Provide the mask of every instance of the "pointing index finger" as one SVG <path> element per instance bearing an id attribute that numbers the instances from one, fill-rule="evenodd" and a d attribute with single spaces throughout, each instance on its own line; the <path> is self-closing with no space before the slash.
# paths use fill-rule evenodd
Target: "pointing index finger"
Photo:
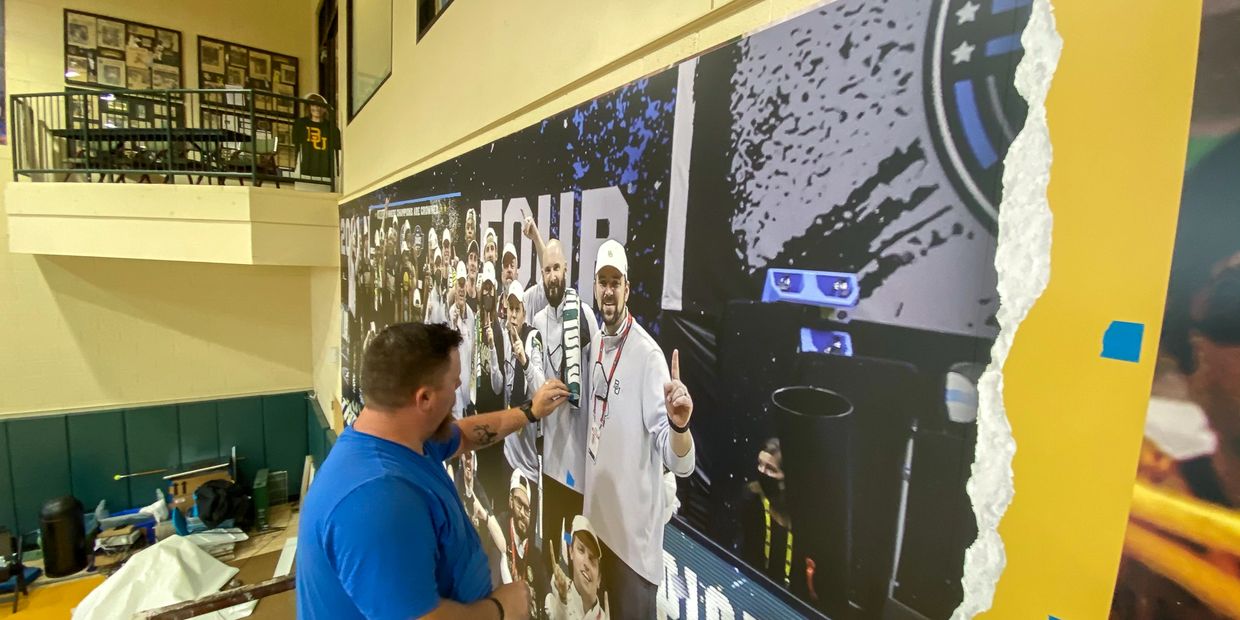
<path id="1" fill-rule="evenodd" d="M 671 361 L 670 373 L 671 379 L 677 381 L 680 379 L 679 356 L 678 349 L 674 349 Z"/>

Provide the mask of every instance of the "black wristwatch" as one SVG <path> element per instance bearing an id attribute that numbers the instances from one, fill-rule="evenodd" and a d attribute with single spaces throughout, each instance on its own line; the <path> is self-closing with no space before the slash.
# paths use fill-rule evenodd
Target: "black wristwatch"
<path id="1" fill-rule="evenodd" d="M 534 415 L 532 411 L 532 402 L 528 402 L 518 407 L 524 414 L 529 423 L 533 423 L 537 421 L 537 419 Z"/>

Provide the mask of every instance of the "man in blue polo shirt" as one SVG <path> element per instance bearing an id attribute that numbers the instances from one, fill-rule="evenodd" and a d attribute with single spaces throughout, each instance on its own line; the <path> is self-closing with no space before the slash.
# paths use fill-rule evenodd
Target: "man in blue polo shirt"
<path id="1" fill-rule="evenodd" d="M 354 424 L 342 433 L 303 502 L 299 529 L 296 583 L 298 617 L 342 619 L 479 618 L 519 619 L 528 617 L 529 589 L 520 581 L 493 588 L 485 553 L 443 463 L 465 452 L 492 445 L 527 424 L 550 414 L 569 394 L 560 381 L 549 381 L 536 392 L 531 402 L 508 410 L 454 420 L 451 414 L 460 380 L 460 334 L 443 324 L 401 323 L 382 330 L 365 351 L 362 367 L 362 390 L 365 406 Z"/>

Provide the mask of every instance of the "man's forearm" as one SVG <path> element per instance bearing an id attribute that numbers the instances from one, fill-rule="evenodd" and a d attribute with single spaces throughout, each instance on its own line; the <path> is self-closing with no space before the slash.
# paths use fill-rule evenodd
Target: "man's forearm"
<path id="1" fill-rule="evenodd" d="M 673 430 L 670 432 L 671 438 L 671 444 L 674 454 L 679 457 L 683 457 L 689 453 L 693 446 L 693 440 L 690 432 L 678 433 Z"/>
<path id="2" fill-rule="evenodd" d="M 461 433 L 461 445 L 457 455 L 487 447 L 499 442 L 506 436 L 523 428 L 529 422 L 524 412 L 521 408 L 512 408 L 506 410 L 466 417 L 456 421 Z"/>

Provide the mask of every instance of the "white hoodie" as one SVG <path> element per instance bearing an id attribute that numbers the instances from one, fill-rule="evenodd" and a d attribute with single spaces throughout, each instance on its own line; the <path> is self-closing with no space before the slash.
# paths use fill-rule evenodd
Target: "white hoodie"
<path id="1" fill-rule="evenodd" d="M 587 411 L 590 417 L 587 447 L 584 513 L 601 540 L 626 564 L 650 583 L 661 583 L 663 575 L 663 535 L 667 498 L 664 491 L 663 475 L 665 467 L 681 478 L 689 475 L 695 470 L 695 445 L 684 457 L 678 457 L 673 450 L 663 385 L 671 380 L 668 365 L 660 346 L 636 321 L 632 322 L 626 339 L 623 324 L 616 336 L 606 335 L 599 329 L 592 338 L 589 364 L 596 365 L 601 354 L 604 377 L 591 377 L 591 386 L 607 380 L 622 340 L 619 362 L 606 387 L 608 400 L 605 409 L 597 394 L 592 394 Z"/>

